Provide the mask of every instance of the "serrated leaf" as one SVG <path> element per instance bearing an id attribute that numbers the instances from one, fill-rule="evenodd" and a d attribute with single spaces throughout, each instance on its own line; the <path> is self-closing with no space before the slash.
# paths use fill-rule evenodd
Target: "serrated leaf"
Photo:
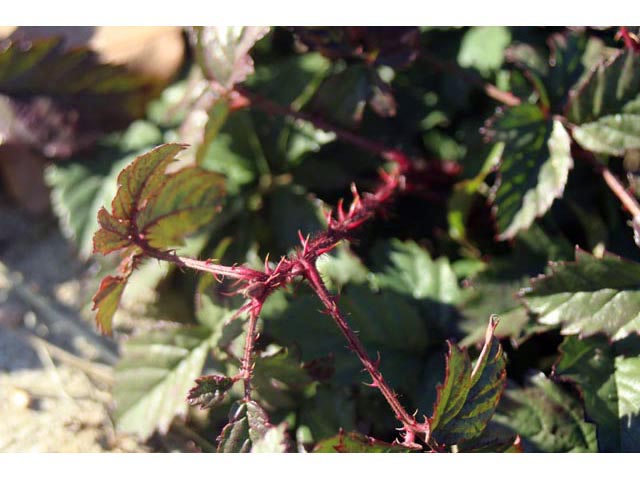
<path id="1" fill-rule="evenodd" d="M 101 227 L 94 237 L 94 251 L 106 254 L 130 245 L 136 245 L 136 241 L 145 241 L 155 248 L 165 248 L 182 244 L 184 236 L 191 234 L 212 220 L 220 206 L 222 190 L 222 178 L 215 173 L 206 171 L 198 167 L 188 167 L 176 172 L 168 172 L 167 168 L 174 162 L 176 155 L 185 147 L 175 144 L 166 144 L 138 157 L 119 174 L 118 181 L 119 187 L 112 203 L 112 213 L 108 213 L 104 208 L 99 211 L 98 218 Z"/>
<path id="2" fill-rule="evenodd" d="M 219 438 L 218 453 L 246 453 L 251 452 L 274 453 L 284 453 L 287 448 L 287 439 L 284 425 L 275 426 L 270 424 L 267 414 L 255 401 L 239 401 L 232 405 L 229 416 L 229 422 L 224 428 Z"/>
<path id="3" fill-rule="evenodd" d="M 506 381 L 505 359 L 499 342 L 493 335 L 497 322 L 492 318 L 486 332 L 484 348 L 472 369 L 468 353 L 448 341 L 449 351 L 446 361 L 446 374 L 444 382 L 438 389 L 437 398 L 432 415 L 429 419 L 431 437 L 441 444 L 456 444 L 474 439 L 480 435 L 493 415 Z"/>
<path id="4" fill-rule="evenodd" d="M 554 374 L 560 378 L 574 382 L 581 391 L 587 417 L 596 424 L 599 450 L 606 452 L 640 452 L 640 385 L 637 381 L 640 377 L 640 348 L 637 337 L 633 337 L 633 356 L 629 356 L 629 346 L 621 342 L 611 343 L 601 337 L 581 339 L 575 336 L 567 336 L 560 347 L 561 358 L 554 368 Z"/>
<path id="5" fill-rule="evenodd" d="M 395 445 L 381 441 L 357 432 L 344 433 L 342 429 L 337 436 L 319 442 L 314 449 L 312 453 L 409 453 L 411 450 L 400 445 Z"/>
<path id="6" fill-rule="evenodd" d="M 586 49 L 588 37 L 582 33 L 576 32 L 570 32 L 566 34 L 554 34 L 549 39 L 549 45 L 551 52 L 549 63 L 551 67 L 545 80 L 550 103 L 554 107 L 561 107 L 564 103 L 569 90 L 580 78 L 584 70 L 582 59 Z"/>
<path id="7" fill-rule="evenodd" d="M 532 286 L 523 292 L 522 297 L 529 310 L 538 315 L 538 322 L 548 325 L 562 326 L 562 334 L 566 335 L 579 334 L 583 337 L 603 332 L 614 340 L 623 338 L 634 332 L 640 331 L 640 292 L 637 287 L 640 283 L 640 265 L 609 254 L 600 259 L 577 249 L 575 262 L 552 264 L 550 273 L 532 280 Z"/>
<path id="8" fill-rule="evenodd" d="M 125 127 L 132 120 L 142 116 L 151 91 L 151 86 L 146 79 L 130 72 L 123 66 L 102 63 L 97 54 L 86 48 L 66 49 L 62 38 L 50 38 L 34 40 L 3 40 L 0 44 L 0 95 L 9 102 L 13 115 L 12 123 L 0 123 L 0 136 L 37 148 L 45 155 L 51 157 L 67 157 L 80 148 L 85 147 L 97 139 L 100 134 Z"/>
<path id="9" fill-rule="evenodd" d="M 524 388 L 510 387 L 506 389 L 493 421 L 520 435 L 522 439 L 522 445 L 525 452 L 593 452 L 597 451 L 595 427 L 584 420 L 584 412 L 578 401 L 539 372 L 529 378 Z"/>
<path id="10" fill-rule="evenodd" d="M 45 181 L 51 189 L 51 199 L 53 208 L 58 218 L 64 235 L 75 243 L 82 258 L 86 259 L 93 253 L 93 236 L 99 227 L 97 214 L 101 207 L 107 206 L 117 192 L 117 177 L 121 170 L 135 158 L 136 154 L 131 152 L 146 148 L 150 148 L 160 142 L 162 137 L 160 130 L 154 125 L 145 121 L 135 121 L 123 134 L 99 143 L 100 147 L 95 155 L 74 157 L 63 163 L 51 164 L 45 171 Z"/>
<path id="11" fill-rule="evenodd" d="M 622 113 L 625 107 L 637 99 L 640 94 L 640 67 L 637 56 L 631 51 L 625 54 L 622 50 L 604 59 L 591 70 L 588 76 L 573 89 L 570 94 L 570 101 L 567 107 L 567 115 L 569 120 L 578 125 L 594 121 L 604 116 Z"/>
<path id="12" fill-rule="evenodd" d="M 201 409 L 206 409 L 214 407 L 223 401 L 225 394 L 233 385 L 235 381 L 231 378 L 219 375 L 209 375 L 200 377 L 195 380 L 196 386 L 189 390 L 187 400 L 191 406 L 200 406 Z"/>
<path id="13" fill-rule="evenodd" d="M 124 343 L 122 349 L 122 357 L 116 368 L 116 383 L 114 387 L 114 397 L 116 402 L 115 419 L 119 430 L 135 433 L 145 439 L 156 430 L 166 432 L 175 416 L 185 414 L 188 406 L 186 399 L 193 381 L 201 372 L 207 355 L 215 339 L 210 330 L 203 327 L 176 327 L 158 329 L 133 337 Z"/>
<path id="14" fill-rule="evenodd" d="M 562 196 L 573 161 L 570 152 L 571 139 L 559 120 L 545 120 L 543 113 L 535 105 L 526 104 L 510 109 L 493 123 L 495 140 L 505 142 L 500 167 L 500 181 L 494 199 L 497 210 L 498 238 L 502 240 L 512 238 L 520 231 L 528 228 L 536 218 L 546 214 L 555 199 Z"/>
<path id="15" fill-rule="evenodd" d="M 196 59 L 207 79 L 215 81 L 225 90 L 230 90 L 235 84 L 243 82 L 253 71 L 253 61 L 248 53 L 258 40 L 268 33 L 270 27 L 211 27 L 194 27 L 191 32 L 191 39 L 195 49 Z"/>
<path id="16" fill-rule="evenodd" d="M 504 51 L 511 41 L 511 34 L 508 28 L 497 26 L 483 26 L 481 27 L 472 27 L 464 34 L 459 52 L 457 57 L 459 65 L 463 67 L 474 67 L 485 75 L 497 69 L 501 66 L 504 58 Z"/>
<path id="17" fill-rule="evenodd" d="M 628 150 L 640 149 L 640 115 L 636 114 L 617 114 L 615 115 L 604 116 L 593 122 L 583 124 L 574 128 L 573 133 L 574 138 L 580 146 L 589 151 L 617 156 L 623 156 Z"/>

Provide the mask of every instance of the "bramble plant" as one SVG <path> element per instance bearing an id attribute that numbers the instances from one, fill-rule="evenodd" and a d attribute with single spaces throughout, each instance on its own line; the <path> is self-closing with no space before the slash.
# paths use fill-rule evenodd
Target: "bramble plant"
<path id="1" fill-rule="evenodd" d="M 99 170 L 78 159 L 48 170 L 56 210 L 84 256 L 94 252 L 117 260 L 117 267 L 103 278 L 93 300 L 99 329 L 111 335 L 117 310 L 146 303 L 145 315 L 182 322 L 161 323 L 124 341 L 115 392 L 117 425 L 145 437 L 167 431 L 176 415 L 186 415 L 188 404 L 207 410 L 206 430 L 217 431 L 218 452 L 397 452 L 640 451 L 640 290 L 640 246 L 637 168 L 640 148 L 640 43 L 634 29 L 554 29 L 479 27 L 465 29 L 330 27 L 325 28 L 197 27 L 187 30 L 195 63 L 184 79 L 169 88 L 149 107 L 148 120 L 134 122 L 125 133 L 103 139 L 100 150 L 120 159 Z M 38 43 L 23 52 L 37 67 Z M 140 300 L 140 290 L 152 292 L 151 299 Z M 629 188 L 618 178 L 626 173 Z"/>

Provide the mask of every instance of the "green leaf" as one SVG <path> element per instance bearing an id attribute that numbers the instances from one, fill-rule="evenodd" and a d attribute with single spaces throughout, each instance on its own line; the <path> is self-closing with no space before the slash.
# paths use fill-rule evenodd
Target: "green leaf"
<path id="1" fill-rule="evenodd" d="M 506 377 L 506 362 L 499 342 L 493 335 L 497 322 L 492 318 L 487 330 L 483 350 L 472 369 L 468 353 L 448 341 L 449 351 L 446 361 L 446 374 L 444 383 L 437 388 L 437 399 L 429 421 L 431 437 L 441 444 L 456 444 L 476 438 L 480 435 L 493 415 L 505 385 Z"/>
<path id="2" fill-rule="evenodd" d="M 229 416 L 229 422 L 224 428 L 219 438 L 218 453 L 244 453 L 251 452 L 274 453 L 284 453 L 287 449 L 287 438 L 284 424 L 275 427 L 269 423 L 269 419 L 265 411 L 256 403 L 252 401 L 240 401 L 233 404 Z"/>
<path id="3" fill-rule="evenodd" d="M 581 146 L 585 149 L 596 153 L 600 153 L 618 156 L 622 156 L 628 151 L 640 148 L 640 114 L 616 114 L 614 115 L 604 116 L 593 122 L 583 124 L 577 127 L 573 131 L 573 136 L 577 142 Z"/>
<path id="4" fill-rule="evenodd" d="M 632 102 L 637 101 L 640 91 L 640 67 L 637 56 L 631 51 L 626 53 L 620 49 L 616 54 L 604 59 L 590 71 L 589 75 L 573 89 L 570 94 L 571 99 L 567 109 L 568 120 L 578 125 L 594 121 L 604 116 L 623 113 L 625 106 L 631 106 Z"/>
<path id="5" fill-rule="evenodd" d="M 194 378 L 200 375 L 207 355 L 215 339 L 215 334 L 203 327 L 174 327 L 154 330 L 131 338 L 122 345 L 122 357 L 116 368 L 116 383 L 114 387 L 114 396 L 116 403 L 115 418 L 117 427 L 123 431 L 136 433 L 146 439 L 156 430 L 166 432 L 175 416 L 186 414 L 188 405 L 186 399 Z"/>
<path id="6" fill-rule="evenodd" d="M 575 262 L 551 264 L 551 273 L 532 280 L 530 288 L 523 291 L 523 299 L 529 310 L 538 315 L 540 323 L 553 326 L 562 325 L 561 333 L 565 335 L 578 334 L 582 336 L 604 333 L 614 340 L 623 338 L 634 332 L 640 331 L 640 292 L 637 288 L 640 284 L 640 265 L 609 254 L 600 259 L 577 249 Z"/>
<path id="7" fill-rule="evenodd" d="M 640 386 L 637 381 L 640 376 L 640 350 L 637 337 L 633 337 L 634 345 L 633 357 L 628 357 L 629 346 L 621 342 L 611 343 L 601 337 L 595 337 L 580 339 L 576 336 L 567 336 L 560 347 L 562 356 L 554 368 L 554 374 L 560 378 L 575 382 L 580 389 L 588 418 L 596 424 L 599 451 L 610 452 L 640 452 Z"/>
<path id="8" fill-rule="evenodd" d="M 494 139 L 505 143 L 500 166 L 500 182 L 494 199 L 497 210 L 498 238 L 502 240 L 512 238 L 521 230 L 526 230 L 536 218 L 546 214 L 555 199 L 562 196 L 573 161 L 570 154 L 571 139 L 559 120 L 545 120 L 543 113 L 535 106 L 528 103 L 508 110 L 493 123 Z"/>
<path id="9" fill-rule="evenodd" d="M 341 430 L 337 436 L 319 442 L 314 449 L 312 453 L 408 453 L 412 451 L 404 446 L 390 444 L 356 432 L 345 433 Z"/>
<path id="10" fill-rule="evenodd" d="M 584 70 L 583 58 L 587 45 L 587 41 L 588 37 L 582 33 L 574 32 L 570 32 L 566 34 L 555 34 L 550 37 L 549 44 L 551 51 L 551 56 L 549 62 L 551 67 L 545 80 L 550 102 L 555 111 L 559 110 L 564 103 L 569 90 L 580 78 Z"/>
<path id="11" fill-rule="evenodd" d="M 459 287 L 457 278 L 447 258 L 443 257 L 433 260 L 427 251 L 414 242 L 410 241 L 404 242 L 394 239 L 389 242 L 377 244 L 374 251 L 375 266 L 378 271 L 374 276 L 373 281 L 374 285 L 383 289 L 389 290 L 416 300 L 423 315 L 442 327 L 443 331 L 448 331 L 457 314 L 453 306 L 461 300 L 461 291 Z"/>
<path id="12" fill-rule="evenodd" d="M 188 167 L 171 173 L 167 169 L 184 146 L 174 144 L 166 144 L 138 157 L 119 174 L 118 181 L 119 187 L 112 203 L 112 213 L 108 213 L 103 207 L 99 212 L 97 217 L 102 228 L 94 235 L 94 251 L 104 254 L 132 245 L 139 240 L 147 241 L 153 248 L 164 248 L 182 244 L 184 236 L 190 235 L 212 220 L 220 206 L 222 190 L 222 178 L 217 174 L 203 170 L 198 167 Z"/>
<path id="13" fill-rule="evenodd" d="M 481 27 L 472 27 L 464 34 L 458 56 L 458 63 L 463 67 L 474 67 L 485 75 L 498 68 L 502 65 L 504 58 L 504 51 L 511 41 L 511 34 L 509 28 L 497 26 L 485 26 Z"/>
<path id="14" fill-rule="evenodd" d="M 584 412 L 579 402 L 560 387 L 545 377 L 541 372 L 530 377 L 525 388 L 509 386 L 505 391 L 493 421 L 520 435 L 524 452 L 593 452 L 597 451 L 595 427 L 584 420 Z"/>

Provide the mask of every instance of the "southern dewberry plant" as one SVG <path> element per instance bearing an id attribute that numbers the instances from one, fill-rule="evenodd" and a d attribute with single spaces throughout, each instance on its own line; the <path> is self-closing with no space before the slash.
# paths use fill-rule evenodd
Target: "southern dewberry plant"
<path id="1" fill-rule="evenodd" d="M 168 430 L 177 416 L 186 416 L 189 404 L 208 411 L 202 431 L 215 436 L 219 452 L 256 451 L 381 452 L 640 451 L 640 338 L 638 160 L 640 148 L 640 46 L 635 28 L 526 28 L 474 27 L 467 29 L 399 28 L 195 28 L 187 30 L 194 60 L 181 79 L 149 105 L 147 119 L 135 122 L 123 133 L 100 138 L 98 151 L 112 160 L 73 158 L 47 172 L 57 214 L 85 257 L 94 252 L 116 259 L 93 300 L 100 329 L 112 333 L 116 311 L 164 320 L 133 334 L 123 342 L 115 389 L 117 426 L 145 437 Z"/>

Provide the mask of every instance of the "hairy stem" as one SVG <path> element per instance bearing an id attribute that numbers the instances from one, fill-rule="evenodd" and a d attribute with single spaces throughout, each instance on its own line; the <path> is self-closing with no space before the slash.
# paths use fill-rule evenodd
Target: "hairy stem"
<path id="1" fill-rule="evenodd" d="M 305 277 L 325 307 L 327 314 L 331 316 L 346 339 L 351 350 L 355 352 L 365 369 L 372 378 L 372 386 L 378 388 L 393 411 L 397 419 L 402 423 L 412 444 L 416 432 L 428 433 L 428 424 L 418 424 L 415 418 L 407 413 L 398 400 L 397 396 L 384 379 L 377 363 L 372 361 L 361 342 L 344 317 L 333 298 L 328 291 L 314 263 L 304 260 L 300 260 L 305 269 Z"/>
<path id="2" fill-rule="evenodd" d="M 249 321 L 245 343 L 240 375 L 242 376 L 244 383 L 244 399 L 248 401 L 251 399 L 251 380 L 254 364 L 252 360 L 255 340 L 257 339 L 257 335 L 256 331 L 258 318 L 263 304 L 263 301 L 253 303 L 250 309 Z"/>

